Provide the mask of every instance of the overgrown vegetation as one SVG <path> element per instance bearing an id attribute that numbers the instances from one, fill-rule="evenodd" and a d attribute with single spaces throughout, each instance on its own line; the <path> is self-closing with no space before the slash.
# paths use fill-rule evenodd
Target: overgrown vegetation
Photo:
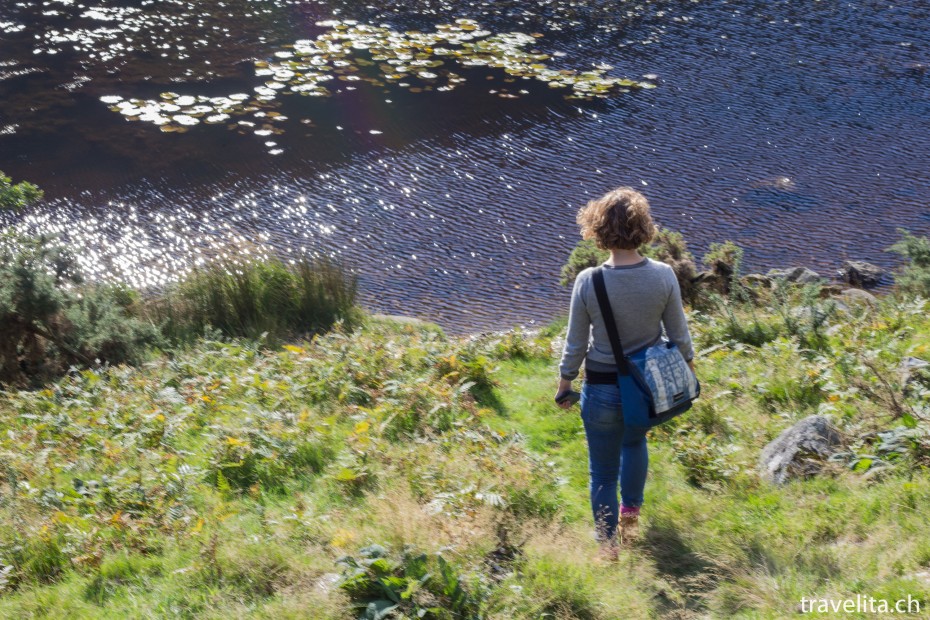
<path id="1" fill-rule="evenodd" d="M 888 249 L 902 256 L 907 262 L 895 279 L 896 286 L 903 291 L 925 297 L 930 297 L 930 238 L 924 237 L 918 237 L 903 229 L 898 229 L 903 238 Z"/>
<path id="2" fill-rule="evenodd" d="M 655 240 L 642 251 L 644 255 L 670 265 L 675 273 L 683 299 L 687 303 L 694 303 L 698 297 L 698 290 L 695 282 L 697 275 L 697 271 L 692 253 L 688 249 L 687 243 L 680 233 L 662 227 L 658 233 Z"/>
<path id="3" fill-rule="evenodd" d="M 0 211 L 5 210 L 20 210 L 42 199 L 43 193 L 40 189 L 31 183 L 25 181 L 15 184 L 12 183 L 12 179 L 0 171 Z"/>
<path id="4" fill-rule="evenodd" d="M 140 362 L 147 348 L 157 343 L 160 338 L 155 327 L 133 316 L 133 307 L 137 302 L 135 294 L 121 287 L 104 285 L 83 286 L 83 280 L 72 253 L 46 238 L 16 239 L 8 236 L 0 239 L 0 384 L 21 383 L 28 380 L 39 381 L 61 373 L 73 365 L 90 366 L 102 363 L 116 364 Z"/>
<path id="5" fill-rule="evenodd" d="M 598 266 L 610 257 L 610 253 L 597 247 L 596 242 L 592 239 L 588 239 L 580 242 L 575 246 L 570 254 L 566 263 L 561 269 L 560 282 L 561 285 L 571 287 L 573 284 L 578 274 L 588 268 Z"/>
<path id="6" fill-rule="evenodd" d="M 324 259 L 314 261 L 303 259 L 289 265 L 275 258 L 216 261 L 193 271 L 163 297 L 148 304 L 161 321 L 166 335 L 174 341 L 191 339 L 204 334 L 207 329 L 218 329 L 224 336 L 263 339 L 273 346 L 289 338 L 296 338 L 326 331 L 339 321 L 351 324 L 359 318 L 355 307 L 356 278 L 337 263 Z"/>
<path id="7" fill-rule="evenodd" d="M 276 347 L 285 339 L 307 337 L 324 332 L 339 321 L 349 328 L 361 316 L 355 305 L 356 278 L 332 261 L 299 261 L 291 265 L 273 258 L 217 262 L 192 272 L 162 295 L 146 297 L 119 284 L 86 283 L 74 255 L 52 237 L 23 238 L 9 235 L 0 238 L 0 384 L 14 385 L 28 383 L 39 384 L 72 368 L 94 368 L 104 364 L 139 364 L 153 346 L 187 344 L 212 331 L 225 338 L 243 337 Z"/>
<path id="8" fill-rule="evenodd" d="M 254 339 L 203 337 L 139 365 L 83 369 L 36 390 L 0 392 L 0 617 L 528 618 L 644 618 L 781 618 L 796 612 L 801 597 L 913 599 L 930 609 L 930 558 L 925 507 L 930 499 L 930 378 L 919 361 L 930 358 L 929 302 L 905 290 L 870 303 L 834 305 L 814 286 L 780 284 L 740 294 L 741 280 L 733 291 L 691 318 L 704 393 L 692 411 L 652 433 L 642 541 L 622 550 L 619 564 L 598 564 L 589 521 L 585 446 L 577 408 L 565 412 L 551 403 L 560 326 L 534 333 L 508 332 L 464 339 L 450 338 L 433 326 L 366 319 L 349 333 L 344 325 L 276 349 Z M 813 412 L 831 416 L 844 444 L 819 466 L 819 474 L 777 487 L 761 481 L 756 464 L 763 447 L 784 429 Z"/>

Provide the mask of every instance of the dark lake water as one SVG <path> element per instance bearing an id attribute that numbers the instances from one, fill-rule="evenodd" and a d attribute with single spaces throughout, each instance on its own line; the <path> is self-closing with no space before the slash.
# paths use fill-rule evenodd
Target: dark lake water
<path id="1" fill-rule="evenodd" d="M 558 285 L 558 270 L 578 238 L 573 214 L 585 201 L 617 185 L 633 185 L 648 195 L 660 224 L 681 231 L 699 256 L 711 242 L 731 239 L 744 247 L 749 270 L 804 264 L 828 275 L 850 257 L 893 267 L 895 257 L 885 252 L 901 227 L 930 235 L 930 4 L 922 0 L 871 2 L 804 1 L 526 2 L 411 2 L 387 9 L 370 2 L 313 2 L 274 0 L 50 0 L 40 3 L 0 2 L 0 170 L 44 187 L 47 201 L 21 214 L 0 214 L 0 226 L 59 232 L 80 249 L 84 266 L 98 277 L 117 277 L 138 285 L 160 285 L 201 259 L 236 249 L 336 255 L 359 273 L 364 302 L 371 310 L 427 317 L 457 332 L 543 322 L 567 310 L 568 293 Z M 591 102 L 567 100 L 562 92 L 485 67 L 459 70 L 465 81 L 451 91 L 423 90 L 335 79 L 330 97 L 279 96 L 254 126 L 223 122 L 176 133 L 114 113 L 100 97 L 156 99 L 166 91 L 189 97 L 252 94 L 270 78 L 256 75 L 255 61 L 277 61 L 295 41 L 312 39 L 330 29 L 333 18 L 420 32 L 467 17 L 492 33 L 516 31 L 536 36 L 531 47 L 553 57 L 546 62 L 556 69 L 586 69 L 606 63 L 610 76 L 652 80 L 657 86 Z"/>

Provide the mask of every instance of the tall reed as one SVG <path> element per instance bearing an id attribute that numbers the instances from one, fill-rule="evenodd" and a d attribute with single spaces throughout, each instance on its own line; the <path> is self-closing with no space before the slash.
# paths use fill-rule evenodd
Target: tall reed
<path id="1" fill-rule="evenodd" d="M 276 343 L 291 337 L 308 336 L 328 330 L 338 321 L 353 323 L 356 317 L 357 278 L 340 265 L 328 259 L 304 259 L 290 265 L 276 258 L 259 259 L 230 259 L 214 262 L 193 271 L 163 296 L 153 301 L 151 306 L 162 323 L 165 334 L 172 340 L 188 340 L 202 335 L 210 329 L 217 330 L 225 336 L 264 339 L 269 343 Z"/>

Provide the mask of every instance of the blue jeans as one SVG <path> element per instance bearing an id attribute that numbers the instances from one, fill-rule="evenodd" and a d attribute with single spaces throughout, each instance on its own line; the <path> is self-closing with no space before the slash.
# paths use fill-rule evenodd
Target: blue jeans
<path id="1" fill-rule="evenodd" d="M 619 514 L 617 488 L 619 480 L 622 503 L 624 507 L 640 507 L 643 503 L 648 464 L 648 454 L 646 436 L 647 429 L 624 429 L 619 388 L 616 384 L 605 385 L 585 383 L 582 388 L 581 411 L 589 452 L 590 489 L 591 505 L 599 540 L 611 540 L 616 532 Z"/>

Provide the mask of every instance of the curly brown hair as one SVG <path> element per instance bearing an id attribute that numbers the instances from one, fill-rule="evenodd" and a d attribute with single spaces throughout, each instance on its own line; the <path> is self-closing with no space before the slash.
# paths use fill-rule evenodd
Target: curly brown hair
<path id="1" fill-rule="evenodd" d="M 578 211 L 576 220 L 581 228 L 581 234 L 584 239 L 594 239 L 598 247 L 605 250 L 618 249 L 636 250 L 641 246 L 650 242 L 655 237 L 657 230 L 650 213 L 649 203 L 643 195 L 630 187 L 619 187 L 588 203 Z"/>

